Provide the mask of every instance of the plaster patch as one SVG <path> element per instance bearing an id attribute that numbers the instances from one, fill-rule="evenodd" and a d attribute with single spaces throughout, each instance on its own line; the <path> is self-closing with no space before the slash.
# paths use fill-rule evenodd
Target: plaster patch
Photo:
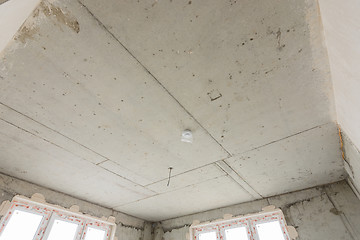
<path id="1" fill-rule="evenodd" d="M 277 208 L 273 205 L 270 205 L 262 208 L 262 212 L 266 212 L 273 211 Z"/>
<path id="2" fill-rule="evenodd" d="M 199 220 L 193 220 L 191 227 L 192 226 L 200 224 L 200 221 Z"/>
<path id="3" fill-rule="evenodd" d="M 294 227 L 292 226 L 287 226 L 288 233 L 291 239 L 296 239 L 298 237 L 298 233 Z"/>
<path id="4" fill-rule="evenodd" d="M 223 219 L 229 219 L 233 218 L 233 215 L 231 214 L 224 214 L 223 217 Z"/>
<path id="5" fill-rule="evenodd" d="M 80 207 L 77 205 L 72 205 L 69 209 L 70 211 L 75 212 L 80 212 Z"/>
<path id="6" fill-rule="evenodd" d="M 31 196 L 31 200 L 37 202 L 42 203 L 46 203 L 45 197 L 41 194 L 40 193 L 36 193 Z"/>
<path id="7" fill-rule="evenodd" d="M 108 222 L 115 223 L 116 222 L 116 218 L 113 216 L 109 216 L 107 219 Z"/>

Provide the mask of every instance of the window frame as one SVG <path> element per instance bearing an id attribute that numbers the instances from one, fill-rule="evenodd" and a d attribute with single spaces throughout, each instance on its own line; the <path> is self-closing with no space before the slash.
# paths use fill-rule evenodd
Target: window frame
<path id="1" fill-rule="evenodd" d="M 13 215 L 12 215 L 15 211 L 16 210 L 27 212 L 34 214 L 43 216 L 43 220 L 42 218 L 40 225 L 38 227 L 34 237 L 33 236 L 33 240 L 40 240 L 44 234 L 46 230 L 47 225 L 52 213 L 51 209 L 46 208 L 42 208 L 31 203 L 26 203 L 17 199 L 13 199 L 10 206 L 5 215 L 1 218 L 0 236 Z"/>
<path id="2" fill-rule="evenodd" d="M 207 226 L 202 228 L 201 228 L 197 231 L 194 239 L 196 240 L 200 240 L 199 235 L 205 233 L 214 232 L 215 230 L 216 238 L 218 240 L 220 239 L 219 232 L 219 228 L 216 226 Z"/>
<path id="3" fill-rule="evenodd" d="M 92 228 L 103 230 L 105 231 L 105 239 L 102 240 L 106 240 L 106 236 L 109 236 L 110 232 L 110 228 L 105 226 L 101 223 L 97 221 L 89 221 L 87 222 L 86 222 L 84 227 L 83 232 L 81 236 L 81 240 L 85 240 L 85 238 L 89 228 L 91 227 Z"/>
<path id="4" fill-rule="evenodd" d="M 233 221 L 235 220 L 225 222 L 219 225 L 220 233 L 219 231 L 220 236 L 223 236 L 223 240 L 227 240 L 225 231 L 228 229 L 231 229 L 245 227 L 247 233 L 248 239 L 251 239 L 251 231 L 250 226 L 247 220 L 245 219 L 236 219 L 238 220 Z"/>
<path id="5" fill-rule="evenodd" d="M 259 235 L 258 237 L 257 231 L 256 224 L 266 223 L 268 222 L 279 221 L 280 226 L 285 240 L 290 240 L 289 234 L 286 227 L 286 222 L 285 222 L 283 214 L 274 213 L 270 213 L 268 214 L 263 214 L 265 215 L 255 217 L 250 220 L 251 224 L 252 230 L 255 234 L 254 235 L 254 240 L 260 240 Z"/>
<path id="6" fill-rule="evenodd" d="M 54 222 L 57 219 L 70 222 L 75 221 L 79 222 L 76 236 L 73 240 L 79 240 L 83 239 L 83 236 L 87 229 L 87 224 L 97 224 L 102 227 L 102 230 L 107 230 L 105 236 L 103 240 L 114 240 L 115 238 L 116 224 L 102 219 L 83 214 L 82 213 L 69 210 L 56 205 L 54 205 L 47 203 L 41 199 L 30 199 L 23 196 L 15 196 L 10 203 L 10 205 L 5 214 L 1 217 L 0 224 L 0 237 L 3 232 L 12 215 L 13 212 L 17 209 L 21 211 L 24 211 L 44 216 L 37 230 L 33 240 L 46 240 L 49 235 Z"/>
<path id="7" fill-rule="evenodd" d="M 225 230 L 229 228 L 246 227 L 247 232 L 248 240 L 260 240 L 258 234 L 256 230 L 256 224 L 270 222 L 275 221 L 279 221 L 280 226 L 285 240 L 291 240 L 288 230 L 286 222 L 283 214 L 280 209 L 276 209 L 269 211 L 265 211 L 253 214 L 249 214 L 244 216 L 235 217 L 227 219 L 217 220 L 211 222 L 192 224 L 189 229 L 190 233 L 190 240 L 199 240 L 198 237 L 199 233 L 203 232 L 207 229 L 216 229 L 217 239 L 223 240 L 227 240 L 226 237 Z"/>
<path id="8" fill-rule="evenodd" d="M 61 211 L 53 211 L 50 218 L 45 232 L 44 233 L 44 238 L 42 239 L 48 239 L 48 238 L 56 220 L 59 220 L 72 223 L 73 222 L 79 222 L 74 224 L 78 224 L 78 225 L 75 236 L 72 240 L 80 240 L 84 226 L 84 224 L 85 220 L 81 218 L 71 215 L 62 213 Z"/>

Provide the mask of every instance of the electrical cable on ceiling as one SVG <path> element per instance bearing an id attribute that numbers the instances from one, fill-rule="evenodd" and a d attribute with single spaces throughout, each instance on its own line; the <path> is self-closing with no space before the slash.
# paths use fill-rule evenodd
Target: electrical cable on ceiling
<path id="1" fill-rule="evenodd" d="M 171 167 L 167 168 L 169 169 L 169 174 L 167 186 L 169 186 L 171 177 L 171 172 L 173 168 Z"/>

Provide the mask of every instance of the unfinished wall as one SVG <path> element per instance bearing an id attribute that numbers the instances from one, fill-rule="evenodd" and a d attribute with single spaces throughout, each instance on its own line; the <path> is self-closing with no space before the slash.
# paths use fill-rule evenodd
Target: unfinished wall
<path id="1" fill-rule="evenodd" d="M 322 21 L 324 27 L 325 41 L 327 46 L 330 66 L 334 89 L 337 115 L 337 119 L 343 129 L 358 148 L 360 148 L 360 129 L 357 127 L 360 120 L 360 114 L 359 110 L 360 104 L 360 95 L 358 94 L 360 87 L 359 79 L 360 75 L 358 65 L 360 61 L 360 45 L 358 44 L 360 36 L 360 17 L 359 13 L 360 7 L 360 2 L 356 0 L 341 1 L 331 0 L 319 0 Z"/>
<path id="2" fill-rule="evenodd" d="M 360 228 L 358 227 L 360 223 L 360 201 L 355 195 L 347 183 L 343 181 L 336 183 L 321 187 L 309 189 L 251 202 L 236 205 L 177 218 L 161 222 L 164 229 L 164 240 L 185 240 L 191 224 L 193 220 L 207 221 L 222 218 L 224 214 L 233 214 L 234 216 L 261 211 L 261 208 L 270 204 L 282 209 L 288 224 L 293 226 L 298 230 L 300 240 L 316 240 L 324 239 L 328 240 L 351 239 L 360 239 Z"/>
<path id="3" fill-rule="evenodd" d="M 23 195 L 30 198 L 35 193 L 40 193 L 44 195 L 47 202 L 68 208 L 73 205 L 77 205 L 80 207 L 80 211 L 87 214 L 98 217 L 107 216 L 115 216 L 117 226 L 116 235 L 119 239 L 136 240 L 144 239 L 143 235 L 145 226 L 150 224 L 142 220 L 107 208 L 106 208 L 81 200 L 77 199 L 65 194 L 47 189 L 37 185 L 14 178 L 0 173 L 0 202 L 7 200 L 11 200 L 16 195 Z M 151 232 L 147 234 L 151 234 Z"/>
<path id="4" fill-rule="evenodd" d="M 359 43 L 360 35 L 360 17 L 359 13 L 360 7 L 360 2 L 356 0 L 341 1 L 333 0 L 319 0 L 320 11 L 324 29 L 325 40 L 327 47 L 334 90 L 337 116 L 337 120 L 343 130 L 347 135 L 351 146 L 358 152 L 356 149 L 360 149 L 360 129 L 358 126 L 360 119 L 360 96 L 359 92 L 360 88 L 360 72 L 358 67 L 360 60 L 360 47 Z M 357 159 L 350 160 L 354 165 L 348 173 L 358 191 L 360 190 L 360 178 L 352 175 L 360 175 L 360 154 L 357 154 Z"/>

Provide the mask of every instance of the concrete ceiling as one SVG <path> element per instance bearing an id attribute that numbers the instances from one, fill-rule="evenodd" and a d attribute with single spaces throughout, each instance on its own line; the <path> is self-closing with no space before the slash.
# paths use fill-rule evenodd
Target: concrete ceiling
<path id="1" fill-rule="evenodd" d="M 226 1 L 125 1 L 65 0 L 57 2 L 43 1 L 18 32 L 11 43 L 2 53 L 0 64 L 0 171 L 74 196 L 152 221 L 156 221 L 337 181 L 344 178 L 336 125 L 332 88 L 326 51 L 323 42 L 316 0 Z M 192 144 L 179 141 L 183 129 L 190 129 L 195 137 Z M 167 187 L 168 167 L 173 167 L 171 185 Z"/>

